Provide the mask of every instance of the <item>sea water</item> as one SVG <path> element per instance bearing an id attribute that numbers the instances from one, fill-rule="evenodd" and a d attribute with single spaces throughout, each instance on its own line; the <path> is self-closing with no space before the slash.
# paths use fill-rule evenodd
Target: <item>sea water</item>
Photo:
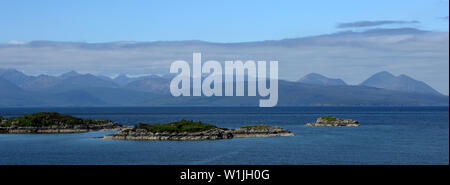
<path id="1" fill-rule="evenodd" d="M 286 164 L 291 165 L 316 164 L 449 164 L 449 107 L 280 107 L 268 108 L 246 107 L 153 107 L 149 108 L 135 107 L 116 108 L 0 108 L 0 116 L 11 117 L 38 112 L 58 112 L 83 118 L 100 119 L 108 119 L 126 125 L 134 125 L 141 122 L 150 123 L 164 123 L 184 119 L 200 121 L 227 128 L 237 128 L 245 125 L 266 124 L 280 126 L 293 132 L 297 136 L 287 137 L 253 138 L 237 138 L 226 140 L 200 141 L 144 141 L 110 140 L 95 138 L 116 132 L 108 131 L 68 134 L 0 134 L 0 164 L 177 164 Z M 307 127 L 305 123 L 314 121 L 319 117 L 328 115 L 359 120 L 362 126 L 357 127 Z"/>

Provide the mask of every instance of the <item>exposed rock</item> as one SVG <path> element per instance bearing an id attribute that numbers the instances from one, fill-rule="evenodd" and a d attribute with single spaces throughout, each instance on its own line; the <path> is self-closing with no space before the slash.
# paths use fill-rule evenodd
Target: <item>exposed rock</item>
<path id="1" fill-rule="evenodd" d="M 358 121 L 350 119 L 344 119 L 336 118 L 332 116 L 326 116 L 324 117 L 318 118 L 316 122 L 312 123 L 307 123 L 306 126 L 360 126 L 360 124 Z"/>
<path id="2" fill-rule="evenodd" d="M 291 132 L 287 130 L 282 129 L 281 127 L 275 126 L 262 125 L 258 125 L 256 126 L 248 126 L 236 129 L 231 130 L 232 135 L 237 138 L 244 137 L 264 137 L 283 136 L 294 136 L 294 133 Z"/>

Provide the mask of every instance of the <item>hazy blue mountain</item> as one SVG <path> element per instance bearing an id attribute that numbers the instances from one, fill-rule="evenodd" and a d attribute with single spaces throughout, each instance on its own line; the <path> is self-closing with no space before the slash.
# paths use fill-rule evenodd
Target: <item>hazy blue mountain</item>
<path id="1" fill-rule="evenodd" d="M 169 92 L 170 78 L 151 76 L 137 78 L 122 87 L 111 81 L 105 80 L 90 74 L 80 74 L 74 71 L 58 77 L 41 75 L 30 81 L 19 86 L 4 78 L 0 78 L 0 106 L 96 106 L 258 106 L 260 97 L 172 97 Z M 417 91 L 411 92 L 364 86 L 332 85 L 320 83 L 320 85 L 292 82 L 279 80 L 279 97 L 278 106 L 304 106 L 327 105 L 403 105 L 407 106 L 416 105 L 448 105 L 448 96 L 432 93 L 425 94 Z M 405 76 L 396 77 L 388 73 L 384 72 L 374 75 L 374 79 L 389 79 L 394 82 L 397 78 L 401 81 L 418 82 Z"/>
<path id="2" fill-rule="evenodd" d="M 109 105 L 109 104 L 103 101 L 98 97 L 100 95 L 95 95 L 90 93 L 83 90 L 69 90 L 71 91 L 67 91 L 58 93 L 39 93 L 36 99 L 44 101 L 45 102 L 38 106 L 105 106 Z"/>
<path id="3" fill-rule="evenodd" d="M 438 91 L 434 90 L 433 88 L 421 81 L 416 80 L 408 76 L 404 75 L 395 76 L 388 72 L 384 71 L 375 74 L 360 84 L 361 86 L 365 86 L 374 87 L 392 90 L 408 92 L 428 94 L 441 95 Z"/>
<path id="4" fill-rule="evenodd" d="M 331 105 L 356 105 L 389 106 L 396 105 L 409 106 L 432 105 L 448 105 L 448 96 L 430 95 L 389 90 L 377 88 L 361 86 L 327 86 L 306 84 L 295 82 L 290 82 L 281 80 L 279 83 L 279 97 L 278 106 L 308 106 Z M 140 105 L 149 106 L 164 106 L 168 105 L 173 106 L 258 106 L 260 97 L 224 97 L 226 96 L 218 97 L 173 97 L 170 95 L 165 95 L 155 99 L 143 103 Z"/>
<path id="5" fill-rule="evenodd" d="M 120 75 L 113 79 L 113 81 L 117 84 L 121 86 L 123 86 L 135 81 L 149 79 L 158 78 L 162 78 L 156 75 L 149 75 L 137 77 L 129 77 L 125 74 L 120 74 Z"/>
<path id="6" fill-rule="evenodd" d="M 38 100 L 30 94 L 24 91 L 16 85 L 9 81 L 5 79 L 0 77 L 0 106 L 31 106 L 39 104 L 42 104 L 43 102 Z"/>
<path id="7" fill-rule="evenodd" d="M 298 82 L 306 84 L 320 85 L 325 86 L 343 86 L 347 85 L 343 80 L 339 79 L 335 79 L 329 78 L 319 74 L 315 73 L 311 73 L 301 78 Z"/>
<path id="8" fill-rule="evenodd" d="M 19 87 L 8 80 L 4 79 L 5 78 L 0 77 L 0 106 L 18 106 L 31 105 L 34 103 L 36 103 L 33 97 L 28 97 L 29 94 L 28 94 Z"/>
<path id="9" fill-rule="evenodd" d="M 36 77 L 25 75 L 24 73 L 20 72 L 15 69 L 0 69 L 0 78 L 3 78 L 9 81 L 14 84 L 19 85 L 32 80 Z"/>
<path id="10" fill-rule="evenodd" d="M 84 92 L 86 92 L 92 95 L 96 95 L 96 97 L 106 105 L 113 106 L 133 106 L 138 105 L 142 102 L 150 101 L 160 96 L 149 92 L 146 92 L 138 91 L 122 88 L 111 88 L 97 87 L 93 87 L 91 88 L 85 89 Z"/>
<path id="11" fill-rule="evenodd" d="M 280 95 L 282 92 L 284 96 L 280 96 L 279 101 L 280 105 L 292 106 L 303 105 L 377 105 L 424 105 L 448 105 L 448 96 L 428 95 L 413 93 L 396 91 L 362 86 L 323 86 L 303 84 L 294 84 L 290 82 L 281 81 L 279 87 Z"/>
<path id="12" fill-rule="evenodd" d="M 124 88 L 129 89 L 146 92 L 150 92 L 158 94 L 167 94 L 171 91 L 169 91 L 170 79 L 166 78 L 156 77 L 152 77 L 150 78 L 144 78 L 133 81 L 125 85 Z"/>
<path id="13" fill-rule="evenodd" d="M 71 71 L 58 76 L 40 75 L 31 80 L 23 83 L 20 87 L 25 90 L 34 91 L 62 92 L 69 90 L 82 90 L 87 88 L 96 87 L 100 87 L 113 88 L 119 86 L 110 80 L 90 74 L 81 74 L 75 71 Z"/>
<path id="14" fill-rule="evenodd" d="M 0 93 L 4 93 L 5 94 L 9 92 L 13 93 L 22 90 L 19 87 L 8 80 L 4 79 L 5 78 L 0 77 Z"/>
<path id="15" fill-rule="evenodd" d="M 101 106 L 106 104 L 96 97 L 86 92 L 79 90 L 69 91 L 61 93 L 43 92 L 34 92 L 26 91 L 5 79 L 0 78 L 0 106 L 10 106 L 14 107 L 19 106 Z"/>
<path id="16" fill-rule="evenodd" d="M 54 89 L 60 92 L 62 91 L 69 90 L 81 90 L 89 88 L 95 87 L 114 88 L 119 86 L 112 81 L 104 80 L 91 74 L 84 74 L 82 75 L 78 75 L 68 76 L 64 77 L 62 81 L 56 85 L 51 88 Z"/>
<path id="17" fill-rule="evenodd" d="M 63 81 L 62 79 L 57 77 L 46 75 L 39 75 L 34 79 L 26 82 L 21 85 L 21 89 L 22 88 L 26 90 L 39 90 L 53 87 L 59 84 Z"/>
<path id="18" fill-rule="evenodd" d="M 120 88 L 95 87 L 76 89 L 60 90 L 55 90 L 51 88 L 42 88 L 37 91 L 25 91 L 7 80 L 0 78 L 0 107 L 4 106 L 8 107 L 9 106 L 54 106 L 128 106 L 137 105 L 143 101 L 148 101 L 158 96 L 151 93 L 136 91 Z"/>

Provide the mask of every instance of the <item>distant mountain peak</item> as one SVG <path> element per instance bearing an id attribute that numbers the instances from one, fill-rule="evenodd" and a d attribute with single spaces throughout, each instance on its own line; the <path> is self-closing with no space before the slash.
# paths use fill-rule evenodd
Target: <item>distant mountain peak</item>
<path id="1" fill-rule="evenodd" d="M 12 75 L 26 75 L 21 72 L 15 69 L 11 68 L 7 68 L 5 69 L 0 69 L 0 74 L 1 76 Z"/>
<path id="2" fill-rule="evenodd" d="M 366 86 L 380 88 L 391 90 L 409 92 L 425 94 L 442 95 L 437 91 L 430 86 L 425 83 L 421 81 L 416 80 L 404 74 L 398 76 L 394 76 L 394 75 L 386 71 L 382 71 L 375 74 L 370 77 L 359 85 Z"/>
<path id="3" fill-rule="evenodd" d="M 317 73 L 310 73 L 301 78 L 298 82 L 308 84 L 320 85 L 325 86 L 345 86 L 347 85 L 343 80 L 339 79 L 335 79 L 326 77 Z"/>
<path id="4" fill-rule="evenodd" d="M 81 74 L 73 70 L 71 71 L 70 71 L 66 73 L 60 75 L 59 77 L 63 79 L 66 79 L 71 77 L 80 76 Z"/>
<path id="5" fill-rule="evenodd" d="M 4 79 L 9 81 L 14 84 L 19 86 L 25 83 L 34 79 L 36 77 L 26 75 L 23 73 L 15 69 L 0 69 L 0 78 L 4 78 Z"/>

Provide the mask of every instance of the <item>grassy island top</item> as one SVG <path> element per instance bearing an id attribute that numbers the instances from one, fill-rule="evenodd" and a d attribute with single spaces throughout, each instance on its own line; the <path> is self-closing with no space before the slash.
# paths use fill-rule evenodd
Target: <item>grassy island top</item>
<path id="1" fill-rule="evenodd" d="M 217 128 L 216 126 L 210 124 L 202 123 L 201 121 L 195 122 L 197 121 L 187 120 L 181 120 L 181 121 L 162 124 L 149 124 L 141 123 L 133 128 L 132 130 L 134 131 L 137 129 L 143 129 L 149 132 L 157 133 L 164 132 L 199 132 Z"/>
<path id="2" fill-rule="evenodd" d="M 7 120 L 5 121 L 0 121 L 0 127 L 8 127 L 13 125 L 16 126 L 31 127 L 50 126 L 59 125 L 57 126 L 70 125 L 76 125 L 93 124 L 97 124 L 101 122 L 101 121 L 86 119 L 85 120 L 68 115 L 61 114 L 54 112 L 41 112 L 39 113 L 31 114 L 18 117 L 8 118 L 4 118 L 0 117 L 0 120 Z"/>
<path id="3" fill-rule="evenodd" d="M 332 116 L 323 116 L 325 117 L 321 117 L 320 119 L 324 119 L 328 121 L 335 121 L 338 119 L 336 117 Z"/>

